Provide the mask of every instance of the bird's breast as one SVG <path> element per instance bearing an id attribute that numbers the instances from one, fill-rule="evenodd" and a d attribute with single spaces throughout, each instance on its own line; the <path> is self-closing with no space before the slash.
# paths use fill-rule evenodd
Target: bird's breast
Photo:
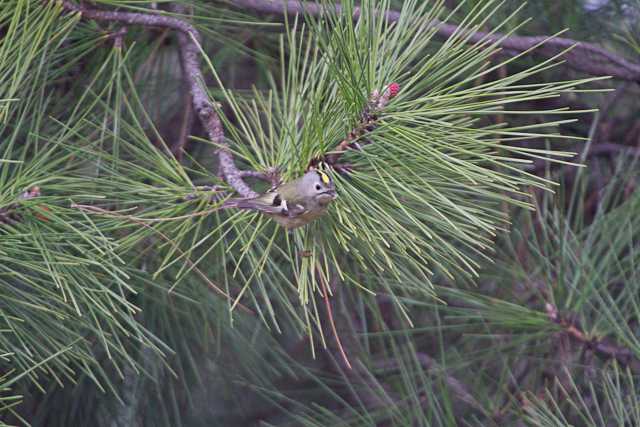
<path id="1" fill-rule="evenodd" d="M 293 229 L 298 228 L 307 224 L 323 215 L 326 211 L 326 209 L 317 209 L 305 212 L 299 215 L 293 216 L 291 217 L 286 215 L 276 214 L 270 215 L 277 223 L 288 229 Z"/>

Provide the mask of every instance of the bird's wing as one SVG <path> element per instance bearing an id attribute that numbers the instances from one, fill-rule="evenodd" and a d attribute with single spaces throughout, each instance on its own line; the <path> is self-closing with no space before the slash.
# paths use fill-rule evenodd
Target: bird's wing
<path id="1" fill-rule="evenodd" d="M 295 205 L 288 206 L 286 215 L 290 217 L 294 217 L 299 216 L 307 212 L 307 210 L 303 205 L 299 204 L 293 204 Z"/>
<path id="2" fill-rule="evenodd" d="M 290 218 L 298 217 L 308 212 L 308 209 L 303 205 L 299 203 L 287 203 L 277 192 L 268 192 L 255 198 L 245 198 L 231 199 L 226 203 L 226 207 L 251 210 L 256 210 L 264 213 L 287 216 Z"/>
<path id="3" fill-rule="evenodd" d="M 264 213 L 275 214 L 287 214 L 288 210 L 286 204 L 276 192 L 268 192 L 254 198 L 238 198 L 229 200 L 225 205 L 228 207 L 241 209 L 256 210 Z"/>

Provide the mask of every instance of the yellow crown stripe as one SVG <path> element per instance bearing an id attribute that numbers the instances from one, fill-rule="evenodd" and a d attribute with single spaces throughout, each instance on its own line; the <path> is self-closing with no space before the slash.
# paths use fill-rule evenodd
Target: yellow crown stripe
<path id="1" fill-rule="evenodd" d="M 325 173 L 323 171 L 317 170 L 317 172 L 320 176 L 323 183 L 325 184 L 329 184 L 330 182 L 331 181 L 329 176 Z"/>

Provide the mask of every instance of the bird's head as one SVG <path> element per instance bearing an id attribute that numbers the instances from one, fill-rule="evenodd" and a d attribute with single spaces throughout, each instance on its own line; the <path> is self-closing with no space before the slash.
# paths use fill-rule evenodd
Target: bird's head
<path id="1" fill-rule="evenodd" d="M 334 183 L 330 176 L 321 170 L 314 169 L 309 171 L 303 176 L 301 184 L 307 193 L 307 196 L 312 198 L 321 205 L 327 205 L 337 197 Z"/>

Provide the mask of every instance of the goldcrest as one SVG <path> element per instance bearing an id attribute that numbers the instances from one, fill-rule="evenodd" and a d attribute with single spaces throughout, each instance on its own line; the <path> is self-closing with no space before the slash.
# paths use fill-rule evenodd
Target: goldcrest
<path id="1" fill-rule="evenodd" d="M 293 229 L 303 226 L 325 214 L 329 205 L 337 196 L 334 183 L 330 176 L 323 171 L 314 169 L 307 172 L 301 177 L 293 181 L 281 185 L 254 198 L 237 198 L 228 200 L 225 204 L 226 207 L 259 211 L 270 217 L 287 229 Z"/>

